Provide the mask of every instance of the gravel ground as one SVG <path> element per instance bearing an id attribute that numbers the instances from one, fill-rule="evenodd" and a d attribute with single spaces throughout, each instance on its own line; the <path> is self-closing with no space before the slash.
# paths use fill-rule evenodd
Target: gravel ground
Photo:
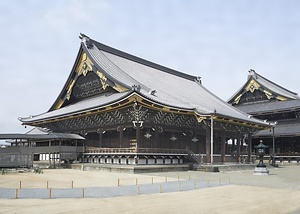
<path id="1" fill-rule="evenodd" d="M 141 174 L 137 175 L 131 174 L 99 172 L 95 171 L 59 170 L 45 170 L 43 174 L 23 173 L 4 175 L 0 177 L 0 188 L 17 188 L 21 179 L 23 188 L 41 188 L 45 190 L 46 181 L 53 188 L 60 188 L 59 192 L 70 187 L 72 181 L 75 188 L 79 189 L 83 187 L 86 188 L 94 187 L 101 188 L 116 188 L 119 180 L 123 188 L 127 189 L 129 185 L 134 185 L 137 177 L 140 184 L 150 184 L 153 178 L 156 188 L 167 178 L 168 182 L 173 182 L 178 181 L 178 175 L 180 180 L 212 180 L 216 181 L 219 179 L 230 181 L 231 184 L 219 187 L 208 188 L 204 188 L 188 191 L 180 191 L 165 193 L 143 194 L 143 191 L 150 191 L 146 185 L 141 186 L 140 191 L 141 195 L 134 194 L 130 196 L 115 197 L 111 198 L 57 199 L 0 199 L 0 213 L 40 213 L 41 209 L 45 213 L 81 213 L 85 212 L 94 213 L 180 213 L 266 213 L 300 213 L 300 165 L 290 165 L 277 168 L 270 168 L 270 176 L 261 176 L 253 175 L 253 171 L 248 170 L 213 173 L 197 172 L 192 171 L 186 172 L 173 172 Z M 80 194 L 75 191 L 74 194 Z M 188 188 L 192 187 L 187 185 Z"/>

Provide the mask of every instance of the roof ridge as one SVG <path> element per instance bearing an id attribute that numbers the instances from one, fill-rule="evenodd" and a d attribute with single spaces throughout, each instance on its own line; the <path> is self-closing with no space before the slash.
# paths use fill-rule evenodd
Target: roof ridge
<path id="1" fill-rule="evenodd" d="M 122 51 L 104 44 L 92 39 L 90 39 L 90 42 L 95 44 L 95 45 L 99 50 L 107 52 L 118 56 L 135 62 L 143 65 L 148 66 L 173 75 L 190 80 L 192 80 L 192 81 L 198 78 L 198 77 L 192 75 L 186 74 L 176 70 L 166 67 L 150 61 L 144 59 L 133 55 Z"/>
<path id="2" fill-rule="evenodd" d="M 254 70 L 251 69 L 249 72 L 251 76 L 255 78 L 255 79 L 259 79 L 256 77 L 259 77 L 272 84 L 290 93 L 294 95 L 298 95 L 298 93 L 291 91 L 286 88 L 285 88 L 278 84 L 270 80 L 259 74 Z M 250 73 L 250 71 L 252 72 L 254 73 Z"/>

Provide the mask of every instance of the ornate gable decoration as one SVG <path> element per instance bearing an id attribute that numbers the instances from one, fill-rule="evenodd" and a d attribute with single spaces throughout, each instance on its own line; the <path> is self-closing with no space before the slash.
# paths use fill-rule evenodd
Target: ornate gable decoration
<path id="1" fill-rule="evenodd" d="M 257 91 L 260 87 L 260 86 L 257 82 L 252 79 L 245 88 L 245 91 L 250 91 L 252 94 L 256 89 Z"/>
<path id="2" fill-rule="evenodd" d="M 253 96 L 255 96 L 254 93 L 257 89 L 258 90 L 260 94 L 261 93 L 265 95 L 265 96 L 268 100 L 276 98 L 274 99 L 277 99 L 279 101 L 287 100 L 287 98 L 273 93 L 259 84 L 258 82 L 253 79 L 251 79 L 248 84 L 244 87 L 243 91 L 239 94 L 237 94 L 232 103 L 236 105 L 239 104 L 244 94 L 249 93 L 253 94 Z"/>
<path id="3" fill-rule="evenodd" d="M 249 93 L 254 94 L 255 91 L 258 90 L 262 92 L 266 95 L 267 99 L 269 99 L 273 98 L 273 97 L 272 93 L 267 90 L 262 89 L 261 85 L 253 79 L 252 78 L 246 86 L 245 85 L 243 92 L 236 96 L 236 97 L 233 102 L 233 104 L 239 104 L 240 101 L 244 94 Z"/>
<path id="4" fill-rule="evenodd" d="M 119 84 L 113 82 L 106 77 L 104 73 L 96 69 L 93 63 L 89 58 L 86 53 L 83 52 L 80 57 L 74 72 L 66 88 L 65 95 L 59 99 L 56 104 L 54 109 L 58 109 L 65 105 L 93 96 L 100 94 L 122 92 L 129 90 Z"/>

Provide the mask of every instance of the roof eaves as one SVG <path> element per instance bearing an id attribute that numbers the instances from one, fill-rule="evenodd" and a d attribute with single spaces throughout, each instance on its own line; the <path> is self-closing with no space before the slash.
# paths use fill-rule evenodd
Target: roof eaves
<path id="1" fill-rule="evenodd" d="M 82 109 L 75 111 L 69 112 L 62 114 L 54 116 L 48 117 L 49 118 L 35 119 L 37 120 L 33 119 L 39 117 L 37 116 L 42 116 L 43 114 L 40 114 L 36 116 L 25 118 L 18 117 L 20 118 L 18 118 L 23 124 L 32 123 L 44 120 L 49 120 L 56 119 L 64 117 L 67 117 L 74 114 L 79 114 L 83 113 L 87 111 L 92 111 L 96 109 L 108 106 L 127 98 L 132 93 L 131 89 L 130 91 L 124 93 L 124 95 L 115 100 L 113 100 L 109 102 L 105 103 L 105 105 L 100 105 L 94 106 L 91 108 Z M 45 114 L 49 113 L 50 112 L 46 112 Z"/>

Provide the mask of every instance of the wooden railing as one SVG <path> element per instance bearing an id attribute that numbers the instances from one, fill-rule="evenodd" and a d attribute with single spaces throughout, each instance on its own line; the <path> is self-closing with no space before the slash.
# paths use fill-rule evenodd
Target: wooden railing
<path id="1" fill-rule="evenodd" d="M 87 147 L 86 149 L 86 153 L 136 153 L 136 149 L 132 148 L 105 148 L 91 147 Z"/>
<path id="2" fill-rule="evenodd" d="M 138 151 L 138 153 L 157 153 L 174 154 L 188 154 L 188 151 L 185 149 L 172 149 L 156 148 L 139 148 Z"/>
<path id="3" fill-rule="evenodd" d="M 275 157 L 279 157 L 290 156 L 300 157 L 300 153 L 277 153 L 276 152 Z"/>
<path id="4" fill-rule="evenodd" d="M 131 148 L 107 148 L 91 147 L 87 147 L 86 149 L 86 153 L 127 153 L 152 153 L 156 154 L 160 153 L 171 154 L 188 154 L 188 151 L 185 149 L 173 149 L 155 148 L 137 148 L 139 149 Z"/>

